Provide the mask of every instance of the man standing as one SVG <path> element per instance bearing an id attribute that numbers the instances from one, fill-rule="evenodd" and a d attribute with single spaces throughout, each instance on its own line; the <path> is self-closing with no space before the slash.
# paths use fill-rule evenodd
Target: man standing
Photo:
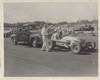
<path id="1" fill-rule="evenodd" d="M 41 31 L 43 43 L 41 50 L 46 51 L 44 50 L 49 51 L 50 51 L 48 47 L 48 33 L 47 29 L 48 31 L 46 24 L 43 25 L 45 26 L 43 26 Z"/>

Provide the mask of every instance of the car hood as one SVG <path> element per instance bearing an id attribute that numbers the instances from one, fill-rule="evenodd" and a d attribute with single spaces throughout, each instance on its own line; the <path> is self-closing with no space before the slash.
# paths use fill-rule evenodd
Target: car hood
<path id="1" fill-rule="evenodd" d="M 4 33 L 10 33 L 12 31 L 8 30 L 4 30 Z"/>
<path id="2" fill-rule="evenodd" d="M 79 41 L 81 40 L 77 37 L 70 36 L 66 36 L 61 39 L 63 41 L 69 40 L 70 41 Z"/>

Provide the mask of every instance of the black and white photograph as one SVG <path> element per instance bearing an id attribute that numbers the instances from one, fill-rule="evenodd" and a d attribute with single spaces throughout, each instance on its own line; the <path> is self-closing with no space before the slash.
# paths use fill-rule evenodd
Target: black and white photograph
<path id="1" fill-rule="evenodd" d="M 12 3 L 8 2 L 10 3 L 4 3 L 3 7 L 4 19 L 4 24 L 3 22 L 4 28 L 4 76 L 7 77 L 26 77 L 24 76 L 31 77 L 46 77 L 50 76 L 57 77 L 72 77 L 70 76 L 77 77 L 77 76 L 82 77 L 87 76 L 94 77 L 98 76 L 98 6 L 97 2 L 45 2 L 26 2 Z"/>

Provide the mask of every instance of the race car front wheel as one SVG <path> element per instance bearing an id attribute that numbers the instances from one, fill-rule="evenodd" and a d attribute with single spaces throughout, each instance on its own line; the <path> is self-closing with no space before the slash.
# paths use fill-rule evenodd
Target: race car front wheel
<path id="1" fill-rule="evenodd" d="M 86 46 L 89 51 L 92 50 L 94 50 L 96 45 L 95 42 L 87 42 Z"/>
<path id="2" fill-rule="evenodd" d="M 79 43 L 73 43 L 71 46 L 71 51 L 76 54 L 78 54 L 80 52 L 81 48 Z"/>

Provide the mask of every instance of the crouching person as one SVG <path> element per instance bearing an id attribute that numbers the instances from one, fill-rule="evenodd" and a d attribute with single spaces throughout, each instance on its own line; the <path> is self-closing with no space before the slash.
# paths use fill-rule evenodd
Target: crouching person
<path id="1" fill-rule="evenodd" d="M 48 36 L 47 27 L 45 23 L 44 26 L 43 26 L 41 31 L 42 39 L 43 42 L 41 50 L 49 52 L 50 51 L 48 42 L 49 40 L 48 41 Z"/>

